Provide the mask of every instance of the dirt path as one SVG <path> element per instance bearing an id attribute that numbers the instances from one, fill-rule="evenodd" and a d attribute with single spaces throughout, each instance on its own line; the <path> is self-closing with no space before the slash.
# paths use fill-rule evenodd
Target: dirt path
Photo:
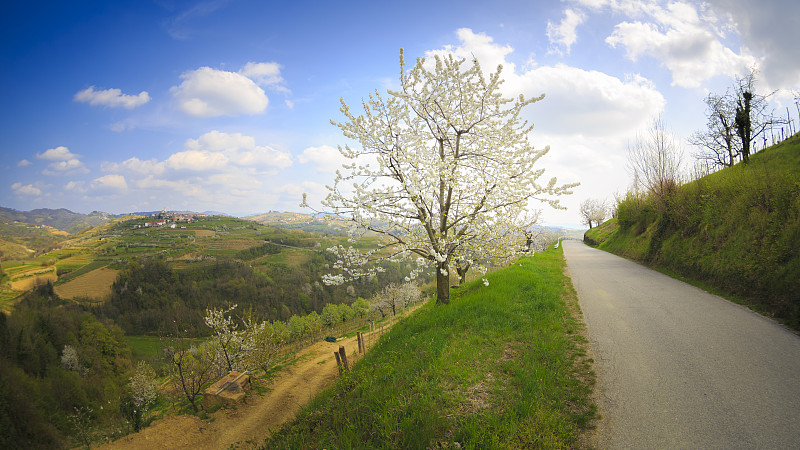
<path id="1" fill-rule="evenodd" d="M 206 421 L 194 416 L 166 416 L 138 433 L 132 434 L 102 447 L 106 449 L 190 449 L 251 448 L 257 447 L 269 433 L 291 419 L 320 391 L 333 384 L 338 375 L 338 371 L 333 353 L 338 350 L 340 345 L 344 345 L 351 365 L 358 356 L 357 338 L 353 337 L 332 343 L 321 341 L 310 346 L 298 353 L 298 362 L 280 372 L 269 386 L 269 393 L 259 396 L 251 392 L 244 403 L 235 408 L 221 409 L 211 415 L 211 419 Z M 364 334 L 368 349 L 377 342 L 378 337 L 392 326 L 377 327 L 374 332 Z"/>

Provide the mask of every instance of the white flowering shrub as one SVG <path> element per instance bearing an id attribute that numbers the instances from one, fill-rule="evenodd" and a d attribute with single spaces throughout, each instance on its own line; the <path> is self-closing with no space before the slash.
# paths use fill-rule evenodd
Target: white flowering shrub
<path id="1" fill-rule="evenodd" d="M 155 401 L 158 393 L 156 375 L 154 370 L 150 365 L 143 361 L 139 361 L 133 375 L 132 375 L 128 384 L 128 395 L 122 400 L 121 411 L 128 421 L 133 425 L 134 431 L 140 430 L 147 415 L 147 412 Z"/>
<path id="2" fill-rule="evenodd" d="M 230 314 L 238 306 L 235 304 L 226 309 L 211 308 L 206 310 L 205 323 L 212 331 L 212 339 L 207 342 L 206 348 L 214 364 L 220 372 L 228 372 L 234 370 L 243 370 L 242 363 L 245 356 L 247 343 L 245 341 L 246 333 L 238 329 L 239 325 Z"/>
<path id="3" fill-rule="evenodd" d="M 65 345 L 62 351 L 61 360 L 61 366 L 68 370 L 74 371 L 78 373 L 82 376 L 86 375 L 88 371 L 80 362 L 79 357 L 77 351 L 73 346 L 69 345 Z"/>

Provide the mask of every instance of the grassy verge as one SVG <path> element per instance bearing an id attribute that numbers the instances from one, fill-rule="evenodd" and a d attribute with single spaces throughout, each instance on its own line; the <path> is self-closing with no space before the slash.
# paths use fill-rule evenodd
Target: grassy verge
<path id="1" fill-rule="evenodd" d="M 395 325 L 355 367 L 310 403 L 295 420 L 265 442 L 265 448 L 558 448 L 577 446 L 578 431 L 588 426 L 596 411 L 589 398 L 594 377 L 581 346 L 580 325 L 574 303 L 571 308 L 564 299 L 574 299 L 574 292 L 562 271 L 564 266 L 563 252 L 559 249 L 520 260 L 517 264 L 489 275 L 490 286 L 486 287 L 479 281 L 470 283 L 453 292 L 450 306 L 437 306 L 430 302 L 412 316 Z"/>

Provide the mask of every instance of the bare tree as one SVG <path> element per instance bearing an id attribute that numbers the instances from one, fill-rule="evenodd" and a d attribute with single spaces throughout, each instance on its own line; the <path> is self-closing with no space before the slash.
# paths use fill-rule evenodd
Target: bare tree
<path id="1" fill-rule="evenodd" d="M 682 164 L 683 150 L 679 143 L 667 129 L 659 116 L 652 123 L 644 135 L 638 135 L 633 143 L 628 143 L 628 169 L 634 180 L 634 188 L 639 191 L 647 192 L 662 204 L 669 193 L 675 190 L 680 182 L 680 173 Z"/>
<path id="2" fill-rule="evenodd" d="M 201 391 L 204 385 L 214 377 L 212 360 L 203 348 L 194 345 L 185 338 L 185 334 L 181 333 L 176 322 L 175 331 L 175 338 L 170 346 L 164 349 L 164 355 L 169 368 L 170 377 L 177 391 L 182 392 L 195 413 L 199 411 L 196 398 Z"/>
<path id="3" fill-rule="evenodd" d="M 736 106 L 729 92 L 722 95 L 711 93 L 704 100 L 706 104 L 707 128 L 693 133 L 689 139 L 689 143 L 700 149 L 695 155 L 696 159 L 707 162 L 714 166 L 721 167 L 732 166 L 741 154 L 741 141 L 737 137 L 735 118 L 736 112 Z"/>
<path id="4" fill-rule="evenodd" d="M 756 93 L 757 72 L 752 68 L 745 76 L 737 77 L 733 87 L 721 95 L 712 93 L 704 99 L 707 106 L 707 129 L 695 132 L 689 139 L 689 143 L 699 148 L 699 152 L 695 155 L 698 159 L 707 161 L 718 167 L 732 166 L 740 156 L 746 164 L 753 150 L 753 144 L 764 135 L 767 129 L 787 124 L 790 120 L 774 116 L 774 109 L 769 110 L 769 98 L 775 91 L 765 95 Z"/>
<path id="5" fill-rule="evenodd" d="M 579 211 L 584 223 L 588 225 L 590 229 L 598 225 L 603 222 L 608 214 L 608 205 L 603 201 L 595 199 L 585 199 L 580 205 Z"/>

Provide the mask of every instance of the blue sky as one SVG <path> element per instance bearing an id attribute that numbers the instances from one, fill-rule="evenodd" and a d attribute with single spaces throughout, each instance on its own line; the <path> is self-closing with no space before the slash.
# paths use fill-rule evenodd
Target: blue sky
<path id="1" fill-rule="evenodd" d="M 0 9 L 2 112 L 0 124 L 0 206 L 25 210 L 44 207 L 117 213 L 159 209 L 215 210 L 241 216 L 273 210 L 298 211 L 302 193 L 308 191 L 310 203 L 319 202 L 342 160 L 335 147 L 346 142 L 329 120 L 340 120 L 339 97 L 356 107 L 362 97 L 397 85 L 399 48 L 404 47 L 407 58 L 451 52 L 464 57 L 477 56 L 485 70 L 503 63 L 506 94 L 546 95 L 546 99 L 528 108 L 528 117 L 536 126 L 532 139 L 537 146 L 551 145 L 551 152 L 539 162 L 549 177 L 582 184 L 571 197 L 562 199 L 566 212 L 543 208 L 546 224 L 580 224 L 576 206 L 587 197 L 609 199 L 631 184 L 625 168 L 626 144 L 659 113 L 681 141 L 705 125 L 703 97 L 709 92 L 721 92 L 750 66 L 758 67 L 763 92 L 778 89 L 772 101 L 798 119 L 791 90 L 800 91 L 800 4 L 795 1 L 712 0 L 708 2 L 632 0 L 356 2 L 184 1 L 160 0 L 99 2 L 4 2 Z M 687 146 L 687 165 L 691 165 L 691 148 Z"/>

